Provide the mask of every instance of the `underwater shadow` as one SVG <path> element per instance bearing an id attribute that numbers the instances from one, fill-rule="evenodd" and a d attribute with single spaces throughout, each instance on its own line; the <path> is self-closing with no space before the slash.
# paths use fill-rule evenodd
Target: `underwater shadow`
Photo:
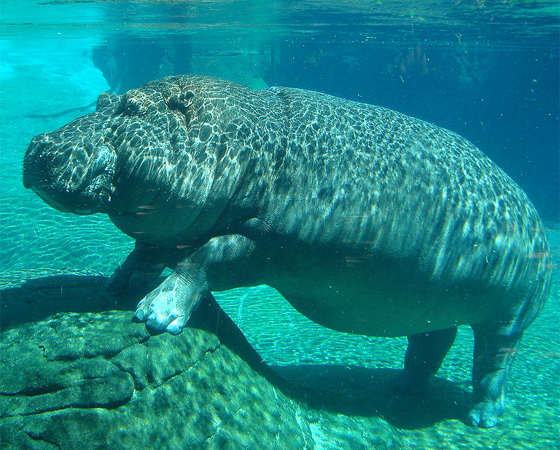
<path id="1" fill-rule="evenodd" d="M 113 294 L 105 288 L 108 278 L 101 276 L 67 275 L 53 275 L 25 280 L 20 286 L 0 290 L 0 331 L 30 322 L 41 321 L 56 313 L 67 312 L 100 312 L 110 310 L 122 310 L 133 309 L 134 303 L 132 298 Z"/>
<path id="2" fill-rule="evenodd" d="M 440 378 L 435 378 L 424 392 L 409 396 L 399 395 L 392 390 L 392 383 L 401 371 L 394 369 L 374 369 L 355 366 L 321 365 L 300 365 L 298 366 L 271 366 L 273 370 L 288 381 L 299 398 L 312 408 L 350 416 L 381 417 L 393 426 L 403 429 L 417 429 L 431 427 L 437 423 L 449 420 L 457 420 L 464 421 L 467 416 L 470 394 L 454 382 Z"/>

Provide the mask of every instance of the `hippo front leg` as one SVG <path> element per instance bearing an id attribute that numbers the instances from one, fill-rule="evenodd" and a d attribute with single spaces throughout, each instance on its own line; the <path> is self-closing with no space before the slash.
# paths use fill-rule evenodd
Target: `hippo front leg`
<path id="1" fill-rule="evenodd" d="M 262 267 L 258 260 L 255 242 L 241 235 L 228 235 L 213 238 L 177 264 L 174 270 L 161 285 L 144 297 L 137 307 L 135 317 L 141 321 L 145 322 L 148 327 L 158 330 L 164 330 L 177 335 L 186 324 L 192 313 L 198 306 L 201 300 L 213 290 L 219 291 L 239 287 L 259 284 L 259 268 Z"/>

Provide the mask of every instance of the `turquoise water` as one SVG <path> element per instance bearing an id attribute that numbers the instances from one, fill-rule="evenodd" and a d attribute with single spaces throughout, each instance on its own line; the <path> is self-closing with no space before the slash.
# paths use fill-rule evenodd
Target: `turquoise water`
<path id="1" fill-rule="evenodd" d="M 118 232 L 105 216 L 76 217 L 55 211 L 22 186 L 22 158 L 30 139 L 38 133 L 51 131 L 88 112 L 101 92 L 109 90 L 119 93 L 159 77 L 179 73 L 219 76 L 255 88 L 277 85 L 306 88 L 395 109 L 456 131 L 476 144 L 525 189 L 545 221 L 556 265 L 560 252 L 559 197 L 559 7 L 557 2 L 509 2 L 303 1 L 80 2 L 74 1 L 1 1 L 0 94 L 0 280 L 7 291 L 16 281 L 63 274 L 110 275 L 133 247 L 131 239 Z M 371 408 L 353 408 L 339 392 L 360 400 L 360 385 L 370 379 L 384 379 L 386 370 L 401 368 L 406 340 L 366 338 L 328 331 L 300 316 L 273 291 L 265 287 L 216 294 L 219 302 L 268 364 L 303 388 L 314 387 L 331 400 L 317 408 L 316 421 L 310 420 L 314 443 L 307 448 L 367 448 L 373 441 L 369 434 L 384 419 L 397 438 L 375 441 L 375 448 L 558 448 L 560 323 L 557 267 L 549 304 L 527 334 L 512 371 L 508 408 L 499 428 L 483 431 L 469 429 L 451 413 L 419 425 L 409 417 L 391 421 Z M 468 391 L 472 340 L 468 329 L 464 329 L 437 376 Z M 420 415 L 427 414 L 418 405 L 410 407 Z M 166 448 L 184 448 L 171 442 Z M 259 433 L 249 426 L 244 433 Z"/>

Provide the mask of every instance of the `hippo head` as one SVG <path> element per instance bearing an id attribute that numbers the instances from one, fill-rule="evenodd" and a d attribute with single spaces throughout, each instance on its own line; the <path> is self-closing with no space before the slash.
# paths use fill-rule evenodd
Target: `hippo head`
<path id="1" fill-rule="evenodd" d="M 80 214 L 91 214 L 97 212 L 106 212 L 114 189 L 113 180 L 115 172 L 117 155 L 109 140 L 107 131 L 99 119 L 99 112 L 78 119 L 53 133 L 37 135 L 29 145 L 24 160 L 23 181 L 25 187 L 31 189 L 50 205 L 58 210 Z"/>
<path id="2" fill-rule="evenodd" d="M 183 134 L 186 119 L 176 117 L 177 110 L 169 107 L 178 105 L 177 98 L 171 98 L 170 93 L 160 89 L 139 88 L 119 96 L 105 92 L 98 98 L 96 112 L 79 118 L 56 131 L 36 136 L 30 144 L 25 155 L 23 177 L 24 186 L 31 189 L 50 205 L 59 210 L 79 214 L 90 214 L 98 212 L 109 212 L 113 203 L 133 181 L 141 179 L 148 183 L 160 170 L 158 157 L 162 157 L 171 146 L 171 135 Z M 137 193 L 148 186 L 136 183 Z M 127 207 L 133 207 L 130 196 L 123 203 L 128 203 Z M 140 195 L 139 202 L 148 201 L 144 196 Z"/>
<path id="3" fill-rule="evenodd" d="M 239 141 L 235 137 L 240 125 L 246 118 L 240 115 L 236 89 L 244 88 L 206 77 L 176 76 L 152 82 L 121 95 L 105 93 L 99 97 L 96 111 L 75 120 L 56 131 L 35 137 L 29 145 L 24 160 L 23 183 L 57 210 L 79 214 L 105 212 L 122 231 L 137 238 L 140 232 L 158 242 L 179 235 L 196 235 L 205 230 L 226 205 L 244 170 L 240 162 Z"/>

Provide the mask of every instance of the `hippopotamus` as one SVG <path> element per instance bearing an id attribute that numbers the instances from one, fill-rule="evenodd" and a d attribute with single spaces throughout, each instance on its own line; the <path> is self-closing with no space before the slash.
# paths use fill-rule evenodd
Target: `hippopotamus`
<path id="1" fill-rule="evenodd" d="M 126 286 L 134 281 L 156 280 L 166 265 L 173 271 L 138 303 L 135 317 L 153 329 L 179 333 L 203 298 L 213 292 L 265 284 L 274 288 L 301 313 L 320 325 L 347 333 L 408 338 L 404 369 L 394 386 L 401 392 L 412 392 L 427 385 L 440 366 L 455 337 L 458 325 L 469 325 L 474 332 L 473 391 L 467 422 L 477 427 L 493 427 L 504 410 L 507 373 L 523 333 L 542 308 L 550 288 L 550 254 L 542 222 L 524 191 L 475 146 L 455 133 L 383 107 L 363 104 L 311 91 L 282 87 L 254 90 L 224 80 L 199 76 L 171 76 L 121 94 L 101 93 L 96 110 L 53 132 L 39 135 L 31 141 L 24 158 L 23 183 L 57 210 L 79 214 L 106 213 L 118 228 L 136 240 L 134 250 L 111 278 L 111 285 Z"/>

